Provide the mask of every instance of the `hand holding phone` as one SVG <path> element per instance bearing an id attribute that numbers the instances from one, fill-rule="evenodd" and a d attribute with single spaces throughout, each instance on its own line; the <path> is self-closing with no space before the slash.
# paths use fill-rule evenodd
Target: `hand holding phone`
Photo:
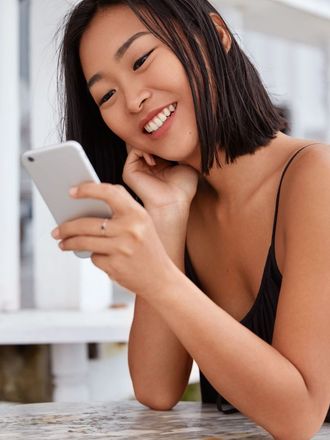
<path id="1" fill-rule="evenodd" d="M 58 225 L 71 220 L 84 217 L 111 218 L 112 214 L 111 208 L 103 201 L 91 199 L 73 199 L 69 194 L 70 187 L 77 186 L 84 182 L 91 181 L 97 183 L 101 183 L 85 152 L 79 143 L 75 141 L 69 141 L 64 143 L 27 151 L 21 156 L 22 164 L 33 180 L 41 195 Z M 77 257 L 86 258 L 90 257 L 90 252 L 84 251 L 75 251 Z"/>

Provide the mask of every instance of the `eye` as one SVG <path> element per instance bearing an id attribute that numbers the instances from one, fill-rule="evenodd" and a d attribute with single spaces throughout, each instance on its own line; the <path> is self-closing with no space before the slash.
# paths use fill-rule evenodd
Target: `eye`
<path id="1" fill-rule="evenodd" d="M 136 61 L 133 66 L 133 70 L 135 71 L 139 69 L 145 62 L 151 54 L 155 49 L 152 49 L 152 50 Z M 115 91 L 113 90 L 111 90 L 103 96 L 99 102 L 99 106 L 101 106 L 105 103 L 110 100 L 113 95 Z"/>
<path id="2" fill-rule="evenodd" d="M 112 96 L 114 92 L 114 90 L 111 90 L 102 97 L 99 103 L 99 107 L 100 106 L 109 100 Z"/>
<path id="3" fill-rule="evenodd" d="M 133 66 L 133 70 L 135 71 L 139 69 L 145 62 L 150 55 L 154 50 L 155 49 L 153 49 L 135 62 Z"/>

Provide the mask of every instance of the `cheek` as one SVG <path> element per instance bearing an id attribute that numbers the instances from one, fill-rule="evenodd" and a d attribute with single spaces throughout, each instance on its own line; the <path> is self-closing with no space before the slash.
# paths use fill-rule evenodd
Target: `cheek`
<path id="1" fill-rule="evenodd" d="M 159 64 L 158 68 L 160 73 L 159 77 L 162 77 L 165 82 L 166 80 L 166 90 L 170 90 L 176 94 L 181 101 L 183 100 L 186 109 L 188 108 L 193 115 L 195 113 L 192 93 L 188 77 L 186 72 L 184 68 L 176 56 L 169 56 L 168 58 Z"/>
<path id="2" fill-rule="evenodd" d="M 128 129 L 123 122 L 124 117 L 120 115 L 120 113 L 117 107 L 116 109 L 114 105 L 114 108 L 108 109 L 101 112 L 101 116 L 103 120 L 109 129 L 116 135 L 125 141 L 125 137 L 127 137 Z"/>
<path id="3" fill-rule="evenodd" d="M 156 80 L 154 84 L 158 89 L 162 89 L 176 93 L 179 95 L 189 92 L 190 94 L 190 88 L 188 78 L 185 71 L 183 67 L 177 58 L 171 54 L 166 57 L 159 57 L 159 59 L 156 59 L 154 63 L 150 72 L 151 76 Z"/>

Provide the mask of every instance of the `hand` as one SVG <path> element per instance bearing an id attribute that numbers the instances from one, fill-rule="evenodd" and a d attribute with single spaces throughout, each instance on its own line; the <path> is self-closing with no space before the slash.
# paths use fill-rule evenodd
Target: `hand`
<path id="1" fill-rule="evenodd" d="M 72 251 L 77 250 L 88 251 L 92 253 L 91 259 L 94 264 L 106 273 L 110 278 L 129 290 L 144 296 L 150 293 L 154 294 L 172 277 L 171 272 L 176 269 L 163 247 L 155 229 L 152 220 L 146 210 L 132 198 L 123 186 L 117 185 L 89 183 L 83 183 L 78 187 L 74 198 L 89 198 L 102 200 L 108 204 L 113 211 L 113 217 L 105 222 L 106 229 L 102 231 L 101 226 L 105 220 L 100 218 L 82 218 L 63 223 L 52 233 L 54 238 L 61 239 L 60 248 L 65 251 Z M 54 234 L 58 230 L 58 235 Z"/>
<path id="2" fill-rule="evenodd" d="M 150 212 L 165 207 L 169 209 L 173 208 L 173 213 L 177 210 L 178 206 L 187 207 L 188 212 L 192 200 L 196 193 L 198 180 L 198 174 L 192 167 L 184 165 L 174 165 L 170 162 L 160 158 L 141 151 L 127 145 L 128 155 L 123 172 L 123 180 L 138 196 L 143 202 L 146 209 Z"/>

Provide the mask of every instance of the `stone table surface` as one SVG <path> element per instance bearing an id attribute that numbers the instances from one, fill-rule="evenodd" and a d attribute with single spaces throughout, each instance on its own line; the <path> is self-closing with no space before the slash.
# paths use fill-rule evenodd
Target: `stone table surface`
<path id="1" fill-rule="evenodd" d="M 217 411 L 214 405 L 202 405 L 197 402 L 180 402 L 173 410 L 161 412 L 149 410 L 135 401 L 120 401 L 122 402 L 92 403 L 52 403 L 17 405 L 10 407 L 0 407 L 0 439 L 12 440 L 16 439 L 33 440 L 92 439 L 136 439 L 151 440 L 166 439 L 187 440 L 200 439 L 198 440 L 269 439 L 273 438 L 259 427 L 240 414 L 225 415 Z M 314 438 L 319 439 L 330 439 L 330 425 L 325 424 Z"/>

